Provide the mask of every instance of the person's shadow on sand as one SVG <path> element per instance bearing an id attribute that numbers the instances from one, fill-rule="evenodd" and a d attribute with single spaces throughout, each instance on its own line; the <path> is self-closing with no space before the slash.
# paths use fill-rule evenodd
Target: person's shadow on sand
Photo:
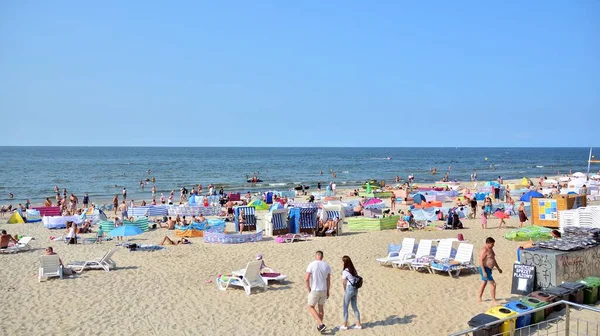
<path id="1" fill-rule="evenodd" d="M 379 326 L 386 326 L 398 324 L 407 324 L 412 322 L 412 319 L 416 317 L 416 315 L 405 315 L 404 317 L 400 317 L 396 315 L 392 315 L 383 320 L 378 321 L 362 323 L 363 329 L 370 329 Z M 341 331 L 338 326 L 333 328 L 333 329 L 323 332 L 322 335 L 335 335 L 336 333 Z"/>
<path id="2" fill-rule="evenodd" d="M 411 315 L 406 315 L 402 317 L 400 317 L 396 315 L 392 315 L 383 320 L 372 322 L 367 322 L 362 324 L 364 329 L 365 328 L 373 328 L 377 326 L 383 326 L 399 324 L 407 324 L 412 322 L 412 320 L 417 316 L 413 314 Z"/>

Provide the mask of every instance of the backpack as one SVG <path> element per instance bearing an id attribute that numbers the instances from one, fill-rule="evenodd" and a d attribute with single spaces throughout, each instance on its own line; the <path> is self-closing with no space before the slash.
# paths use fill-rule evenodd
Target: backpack
<path id="1" fill-rule="evenodd" d="M 361 288 L 363 284 L 363 278 L 361 276 L 357 275 L 356 274 L 354 283 L 353 283 L 349 281 L 352 286 L 357 289 Z"/>

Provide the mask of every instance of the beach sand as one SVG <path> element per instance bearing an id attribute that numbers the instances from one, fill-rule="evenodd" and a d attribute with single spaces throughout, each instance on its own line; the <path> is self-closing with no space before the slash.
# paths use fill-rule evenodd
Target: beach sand
<path id="1" fill-rule="evenodd" d="M 10 255 L 0 255 L 3 270 L 0 274 L 0 289 L 3 293 L 3 319 L 0 329 L 0 335 L 111 335 L 118 334 L 141 335 L 219 335 L 230 334 L 253 335 L 318 335 L 315 323 L 307 309 L 304 276 L 307 265 L 313 260 L 315 251 L 322 250 L 333 271 L 331 295 L 325 307 L 326 334 L 397 335 L 443 335 L 465 329 L 471 317 L 492 307 L 488 288 L 481 304 L 476 299 L 480 278 L 478 274 L 463 272 L 459 278 L 451 278 L 446 275 L 422 273 L 379 266 L 375 259 L 386 255 L 388 243 L 401 243 L 404 237 L 423 239 L 455 238 L 459 232 L 471 243 L 475 244 L 475 259 L 487 236 L 495 237 L 497 260 L 505 273 L 493 275 L 498 283 L 497 296 L 502 302 L 510 299 L 511 270 L 519 243 L 505 240 L 502 235 L 518 226 L 516 218 L 509 219 L 507 228 L 497 229 L 499 219 L 488 219 L 488 230 L 481 230 L 479 220 L 464 220 L 465 230 L 401 232 L 394 230 L 374 232 L 350 232 L 338 237 L 320 237 L 292 244 L 279 244 L 269 237 L 260 242 L 235 245 L 205 244 L 201 238 L 194 238 L 191 245 L 169 246 L 165 250 L 150 252 L 130 252 L 120 246 L 113 258 L 119 267 L 113 271 L 89 271 L 61 280 L 54 278 L 41 283 L 37 279 L 38 257 L 46 246 L 52 246 L 66 264 L 72 261 L 99 258 L 116 245 L 114 241 L 95 244 L 66 245 L 48 240 L 50 236 L 64 233 L 46 229 L 40 224 L 1 224 L 9 233 L 35 237 L 33 251 Z M 288 276 L 288 281 L 270 285 L 266 293 L 259 290 L 248 296 L 240 289 L 218 290 L 215 281 L 218 275 L 242 268 L 258 254 L 262 253 L 267 265 Z M 349 254 L 365 282 L 357 298 L 364 329 L 360 331 L 340 331 L 342 308 L 341 257 Z M 166 234 L 173 238 L 173 231 L 158 229 L 136 237 L 132 241 L 144 244 L 158 244 Z M 354 316 L 350 311 L 349 325 L 354 325 Z"/>

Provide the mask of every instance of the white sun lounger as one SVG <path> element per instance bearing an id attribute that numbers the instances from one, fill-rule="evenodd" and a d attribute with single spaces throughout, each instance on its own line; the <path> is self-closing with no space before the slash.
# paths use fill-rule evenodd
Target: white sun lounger
<path id="1" fill-rule="evenodd" d="M 383 258 L 375 259 L 379 264 L 383 266 L 392 266 L 393 261 L 401 261 L 407 258 L 412 257 L 415 242 L 415 238 L 404 238 L 402 242 L 400 251 L 396 252 L 389 252 L 387 256 Z"/>
<path id="2" fill-rule="evenodd" d="M 261 269 L 261 276 L 265 281 L 268 285 L 269 281 L 274 281 L 278 282 L 287 279 L 287 275 L 286 275 L 276 272 L 272 269 L 268 267 L 266 267 Z M 233 275 L 241 277 L 244 277 L 246 269 L 240 269 L 242 270 L 234 271 L 232 273 Z M 280 274 L 276 276 L 270 276 L 275 274 Z"/>
<path id="3" fill-rule="evenodd" d="M 58 255 L 43 255 L 39 257 L 40 261 L 40 266 L 38 275 L 38 279 L 40 282 L 46 280 L 50 277 L 59 277 L 61 280 L 63 277 L 63 268 L 61 264 L 60 265 L 60 260 Z"/>
<path id="4" fill-rule="evenodd" d="M 411 258 L 407 258 L 403 260 L 399 260 L 392 263 L 393 267 L 400 268 L 406 267 L 411 268 L 412 262 L 418 258 L 426 256 L 431 254 L 432 240 L 425 239 L 421 239 L 419 242 L 416 254 Z"/>
<path id="5" fill-rule="evenodd" d="M 262 276 L 261 278 L 260 272 L 262 261 L 254 261 L 248 263 L 244 271 L 244 277 L 233 275 L 229 276 L 225 279 L 222 277 L 218 277 L 216 282 L 218 289 L 224 291 L 231 286 L 237 286 L 242 287 L 245 291 L 247 295 L 250 295 L 252 288 L 256 287 L 261 288 L 266 291 L 267 289 L 267 283 Z"/>
<path id="6" fill-rule="evenodd" d="M 88 261 L 77 261 L 72 263 L 68 266 L 72 268 L 75 272 L 80 273 L 85 270 L 90 269 L 101 269 L 107 272 L 112 269 L 116 268 L 116 263 L 111 259 L 113 255 L 117 249 L 115 248 L 106 253 L 102 258 Z"/>
<path id="7" fill-rule="evenodd" d="M 416 258 L 411 263 L 409 267 L 413 270 L 419 271 L 424 269 L 430 271 L 429 268 L 431 261 L 436 260 L 440 260 L 450 258 L 451 253 L 452 249 L 452 240 L 446 240 L 444 239 L 439 242 L 437 246 L 436 253 L 434 257 L 429 256 L 425 256 L 420 258 Z M 424 261 L 419 261 L 422 259 Z"/>
<path id="8" fill-rule="evenodd" d="M 12 246 L 2 249 L 0 249 L 0 253 L 15 253 L 20 252 L 27 251 L 31 249 L 31 247 L 29 244 L 33 238 L 31 237 L 23 237 L 13 246 Z"/>
<path id="9" fill-rule="evenodd" d="M 458 248 L 454 259 L 454 263 L 447 263 L 439 264 L 435 263 L 430 266 L 430 270 L 435 273 L 437 271 L 442 272 L 446 272 L 452 277 L 457 277 L 463 269 L 470 270 L 477 273 L 477 267 L 472 263 L 474 244 L 461 243 Z"/>

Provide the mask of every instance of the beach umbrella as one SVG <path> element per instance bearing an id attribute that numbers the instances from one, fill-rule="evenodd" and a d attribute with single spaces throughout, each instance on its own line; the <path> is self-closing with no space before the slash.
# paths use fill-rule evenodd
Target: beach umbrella
<path id="1" fill-rule="evenodd" d="M 596 174 L 595 174 L 590 177 L 593 179 L 600 179 L 600 175 Z"/>
<path id="2" fill-rule="evenodd" d="M 534 198 L 544 198 L 544 195 L 536 191 L 529 191 L 521 196 L 520 201 L 527 202 L 531 202 L 531 199 Z"/>
<path id="3" fill-rule="evenodd" d="M 577 172 L 572 175 L 572 176 L 578 178 L 584 178 L 587 176 L 583 173 L 581 172 Z"/>
<path id="4" fill-rule="evenodd" d="M 368 205 L 363 207 L 365 209 L 382 209 L 386 207 L 385 203 L 381 202 L 382 203 L 377 203 Z"/>
<path id="5" fill-rule="evenodd" d="M 363 207 L 376 204 L 383 203 L 383 201 L 381 199 L 377 198 L 369 198 L 364 204 L 363 202 Z"/>
<path id="6" fill-rule="evenodd" d="M 580 179 L 575 179 L 571 181 L 568 183 L 569 187 L 573 187 L 578 188 L 583 186 L 583 185 L 588 183 L 589 182 L 585 179 L 582 179 L 578 178 Z"/>
<path id="7" fill-rule="evenodd" d="M 568 177 L 560 177 L 559 180 L 561 182 L 566 182 L 570 181 L 570 178 Z"/>
<path id="8" fill-rule="evenodd" d="M 546 179 L 548 180 L 544 180 L 544 184 L 556 184 L 559 182 L 553 179 Z"/>
<path id="9" fill-rule="evenodd" d="M 420 193 L 415 193 L 417 194 L 413 195 L 414 202 L 417 204 L 421 204 L 421 203 L 426 201 L 426 197 L 422 194 Z"/>
<path id="10" fill-rule="evenodd" d="M 110 231 L 109 234 L 112 238 L 113 237 L 132 236 L 140 234 L 144 232 L 139 228 L 135 226 L 125 225 L 124 226 L 120 226 Z"/>

